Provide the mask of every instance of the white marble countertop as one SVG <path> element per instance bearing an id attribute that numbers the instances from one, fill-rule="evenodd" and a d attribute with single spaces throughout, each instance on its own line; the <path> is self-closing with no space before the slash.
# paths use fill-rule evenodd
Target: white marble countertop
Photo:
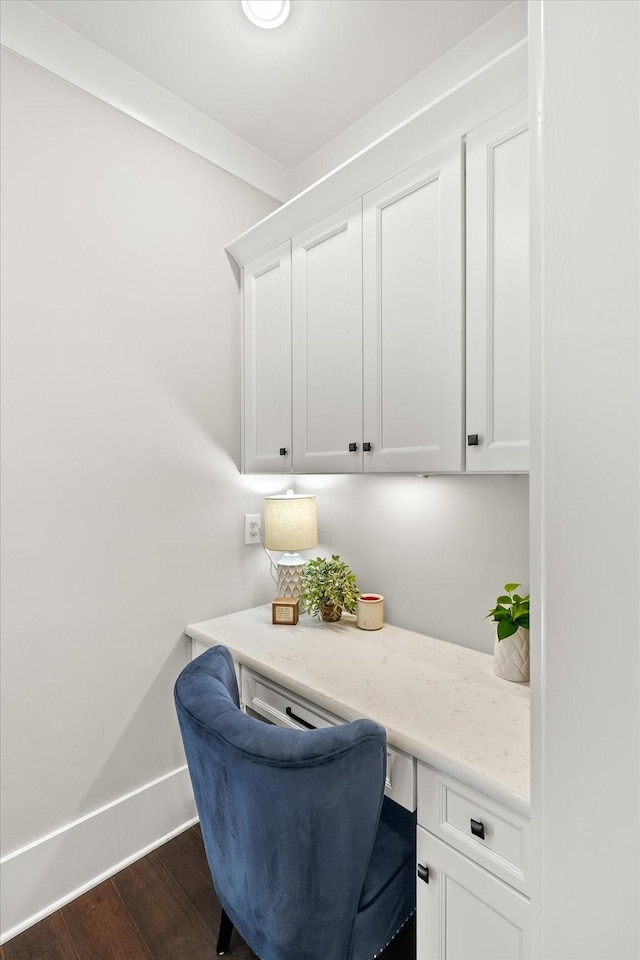
<path id="1" fill-rule="evenodd" d="M 228 647 L 237 661 L 347 720 L 365 716 L 385 726 L 389 743 L 524 814 L 529 813 L 529 686 L 499 679 L 494 674 L 492 656 L 386 624 L 379 632 L 358 630 L 354 617 L 346 616 L 336 624 L 328 624 L 302 614 L 296 627 L 271 624 L 271 604 L 187 626 L 186 635 L 206 646 L 221 643 Z"/>

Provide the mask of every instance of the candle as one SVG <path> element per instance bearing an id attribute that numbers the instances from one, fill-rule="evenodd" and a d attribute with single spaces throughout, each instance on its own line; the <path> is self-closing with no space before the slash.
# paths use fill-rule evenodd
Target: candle
<path id="1" fill-rule="evenodd" d="M 362 629 L 369 630 L 377 630 L 383 627 L 384 619 L 384 597 L 379 594 L 368 593 L 366 594 L 361 594 L 357 603 L 357 626 Z"/>

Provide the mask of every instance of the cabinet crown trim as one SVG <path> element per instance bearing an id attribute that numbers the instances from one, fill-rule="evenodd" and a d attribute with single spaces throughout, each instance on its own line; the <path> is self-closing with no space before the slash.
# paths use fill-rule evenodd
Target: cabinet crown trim
<path id="1" fill-rule="evenodd" d="M 525 99 L 528 95 L 527 40 L 523 39 L 354 156 L 280 207 L 229 244 L 225 249 L 241 268 L 265 251 L 275 247 L 383 182 L 457 137 L 461 137 L 490 117 Z"/>

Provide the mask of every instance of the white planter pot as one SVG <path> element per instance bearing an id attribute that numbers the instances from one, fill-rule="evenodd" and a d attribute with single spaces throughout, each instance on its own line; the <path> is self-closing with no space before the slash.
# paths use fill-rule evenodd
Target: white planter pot
<path id="1" fill-rule="evenodd" d="M 521 627 L 512 635 L 498 642 L 496 633 L 494 652 L 494 672 L 500 678 L 514 682 L 524 682 L 529 680 L 529 630 Z"/>

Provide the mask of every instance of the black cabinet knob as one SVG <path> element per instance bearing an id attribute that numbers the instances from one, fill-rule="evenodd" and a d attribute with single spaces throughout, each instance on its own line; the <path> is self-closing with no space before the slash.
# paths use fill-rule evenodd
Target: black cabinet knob
<path id="1" fill-rule="evenodd" d="M 468 446 L 475 446 L 479 445 L 479 434 L 472 434 L 467 436 L 467 442 Z"/>
<path id="2" fill-rule="evenodd" d="M 283 447 L 282 446 L 279 450 L 280 457 L 281 456 L 286 456 L 288 451 L 287 452 L 287 448 Z"/>
<path id="3" fill-rule="evenodd" d="M 348 448 L 350 453 L 351 452 L 356 452 L 358 448 L 357 443 L 349 443 Z"/>
<path id="4" fill-rule="evenodd" d="M 480 839 L 484 840 L 485 838 L 484 824 L 480 821 L 471 818 L 470 823 L 471 833 Z"/>
<path id="5" fill-rule="evenodd" d="M 418 878 L 427 884 L 429 883 L 429 867 L 418 864 L 417 870 Z"/>
<path id="6" fill-rule="evenodd" d="M 370 442 L 364 442 L 363 445 L 363 451 L 366 452 L 370 452 L 372 448 L 372 446 Z"/>

